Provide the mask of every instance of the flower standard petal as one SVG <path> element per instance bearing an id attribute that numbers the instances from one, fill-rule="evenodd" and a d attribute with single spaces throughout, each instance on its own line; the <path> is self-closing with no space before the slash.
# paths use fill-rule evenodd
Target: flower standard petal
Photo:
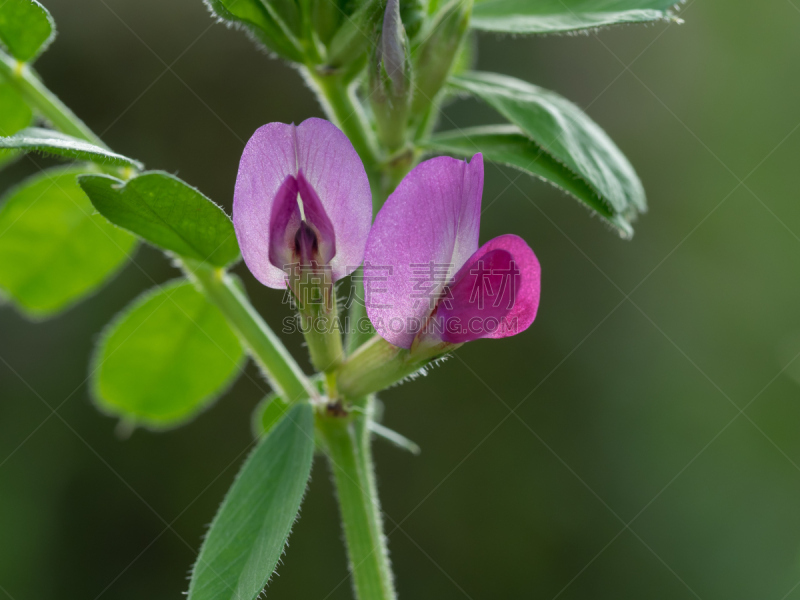
<path id="1" fill-rule="evenodd" d="M 270 260 L 271 251 L 276 259 L 275 248 L 284 246 L 298 232 L 299 223 L 293 216 L 292 200 L 287 194 L 287 177 L 296 180 L 295 189 L 309 206 L 309 227 L 319 238 L 321 257 L 329 261 L 334 281 L 349 274 L 361 264 L 371 220 L 372 207 L 369 183 L 362 163 L 346 136 L 332 124 L 321 119 L 308 119 L 298 126 L 274 123 L 259 128 L 247 143 L 241 159 L 234 196 L 233 220 L 243 257 L 249 269 L 262 284 L 275 288 L 286 288 L 285 271 Z M 273 215 L 283 218 L 281 225 L 293 231 L 279 231 L 278 223 L 272 223 Z M 280 199 L 282 210 L 274 211 L 275 204 Z M 270 240 L 274 235 L 280 235 L 280 241 Z"/>
<path id="2" fill-rule="evenodd" d="M 483 184 L 483 156 L 477 153 L 470 163 L 446 157 L 438 157 L 421 163 L 403 180 L 378 214 L 368 239 L 365 255 L 365 279 L 368 316 L 380 335 L 396 346 L 410 348 L 416 332 L 409 322 L 424 322 L 433 309 L 444 285 L 478 248 L 480 206 Z"/>
<path id="3" fill-rule="evenodd" d="M 248 141 L 241 158 L 234 192 L 233 221 L 242 256 L 249 269 L 260 282 L 269 287 L 281 289 L 286 287 L 284 271 L 270 262 L 270 237 L 273 232 L 270 226 L 273 213 L 273 205 L 288 176 L 294 178 L 296 171 L 296 160 L 294 126 L 280 123 L 270 123 L 259 128 Z"/>

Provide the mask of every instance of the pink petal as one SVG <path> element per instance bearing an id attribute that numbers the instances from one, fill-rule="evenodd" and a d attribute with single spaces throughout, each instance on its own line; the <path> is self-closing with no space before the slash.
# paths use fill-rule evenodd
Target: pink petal
<path id="1" fill-rule="evenodd" d="M 483 188 L 483 160 L 481 154 L 476 154 L 470 163 L 447 157 L 438 157 L 421 163 L 403 180 L 378 214 L 368 239 L 365 255 L 365 277 L 367 313 L 377 332 L 392 344 L 406 348 L 411 346 L 415 333 L 412 319 L 423 322 L 433 309 L 444 285 L 478 248 L 481 197 Z"/>
<path id="2" fill-rule="evenodd" d="M 457 344 L 475 340 L 489 335 L 501 326 L 504 318 L 512 311 L 516 297 L 516 287 L 520 281 L 520 273 L 511 254 L 502 248 L 483 253 L 481 248 L 462 268 L 440 302 L 433 318 L 440 324 L 441 340 L 451 343 Z"/>
<path id="3" fill-rule="evenodd" d="M 368 179 L 360 159 L 346 136 L 327 120 L 307 119 L 298 126 L 274 123 L 259 128 L 247 143 L 240 162 L 234 195 L 233 220 L 242 255 L 249 269 L 262 284 L 275 288 L 286 288 L 285 272 L 270 262 L 271 236 L 278 230 L 271 226 L 274 204 L 287 177 L 297 178 L 301 171 L 332 226 L 332 236 L 325 233 L 329 251 L 335 251 L 330 263 L 334 280 L 346 276 L 358 267 L 362 260 L 372 214 L 371 196 Z M 319 219 L 316 224 L 318 229 L 323 222 Z M 281 240 L 278 245 L 283 246 L 287 240 Z"/>
<path id="4" fill-rule="evenodd" d="M 450 294 L 440 302 L 436 315 L 443 323 L 442 340 L 452 343 L 461 343 L 481 338 L 499 338 L 512 336 L 527 329 L 535 319 L 540 297 L 541 269 L 537 258 L 525 241 L 515 235 L 507 234 L 493 239 L 485 244 L 474 254 L 454 277 L 454 283 L 449 287 Z"/>

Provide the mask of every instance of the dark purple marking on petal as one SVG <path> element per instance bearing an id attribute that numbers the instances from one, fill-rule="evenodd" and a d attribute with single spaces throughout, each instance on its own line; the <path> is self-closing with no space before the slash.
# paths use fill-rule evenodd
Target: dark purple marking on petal
<path id="1" fill-rule="evenodd" d="M 297 176 L 297 186 L 302 203 L 305 222 L 314 234 L 316 238 L 316 255 L 312 258 L 320 265 L 325 265 L 331 262 L 336 254 L 336 237 L 333 225 L 323 205 L 314 189 L 308 182 L 300 170 Z"/>
<path id="2" fill-rule="evenodd" d="M 269 222 L 269 262 L 278 269 L 284 270 L 290 265 L 297 261 L 295 254 L 295 238 L 301 222 L 301 214 L 297 200 L 298 194 L 298 184 L 294 177 L 290 175 L 286 178 L 276 194 L 272 207 L 272 212 Z"/>

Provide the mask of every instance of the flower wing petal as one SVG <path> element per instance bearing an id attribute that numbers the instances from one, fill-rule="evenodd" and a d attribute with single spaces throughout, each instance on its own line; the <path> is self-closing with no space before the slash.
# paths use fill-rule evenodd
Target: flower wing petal
<path id="1" fill-rule="evenodd" d="M 511 327 L 504 332 L 501 327 L 486 337 L 497 339 L 512 336 L 525 330 L 532 324 L 536 317 L 540 301 L 541 287 L 541 267 L 537 257 L 527 243 L 521 237 L 511 234 L 506 234 L 489 241 L 483 247 L 487 252 L 496 249 L 504 249 L 512 255 L 516 267 L 520 272 L 520 281 L 515 287 L 516 296 L 513 308 L 505 318 Z"/>
<path id="2" fill-rule="evenodd" d="M 439 304 L 434 318 L 439 320 L 442 340 L 454 344 L 458 344 L 486 337 L 503 325 L 505 319 L 514 307 L 517 286 L 520 282 L 520 275 L 515 266 L 515 260 L 509 252 L 503 249 L 496 249 L 485 252 L 481 248 L 461 269 Z"/>

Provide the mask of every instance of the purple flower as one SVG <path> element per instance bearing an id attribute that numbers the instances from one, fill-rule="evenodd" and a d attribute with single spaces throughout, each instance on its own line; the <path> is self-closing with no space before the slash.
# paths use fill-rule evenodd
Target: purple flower
<path id="1" fill-rule="evenodd" d="M 522 239 L 514 235 L 501 235 L 478 248 L 481 200 L 484 176 L 482 154 L 476 154 L 470 163 L 441 156 L 421 163 L 403 180 L 378 214 L 368 239 L 365 254 L 365 276 L 367 313 L 376 331 L 390 343 L 405 349 L 420 345 L 457 344 L 485 337 L 499 338 L 517 334 L 528 328 L 536 316 L 540 294 L 540 266 L 534 253 Z"/>
<path id="2" fill-rule="evenodd" d="M 241 159 L 234 192 L 233 223 L 245 263 L 256 278 L 269 288 L 287 288 L 287 272 L 297 266 L 324 267 L 335 281 L 348 275 L 361 264 L 372 217 L 371 193 L 365 169 L 348 138 L 330 122 L 312 117 L 298 126 L 272 122 L 259 128 L 247 143 Z"/>

